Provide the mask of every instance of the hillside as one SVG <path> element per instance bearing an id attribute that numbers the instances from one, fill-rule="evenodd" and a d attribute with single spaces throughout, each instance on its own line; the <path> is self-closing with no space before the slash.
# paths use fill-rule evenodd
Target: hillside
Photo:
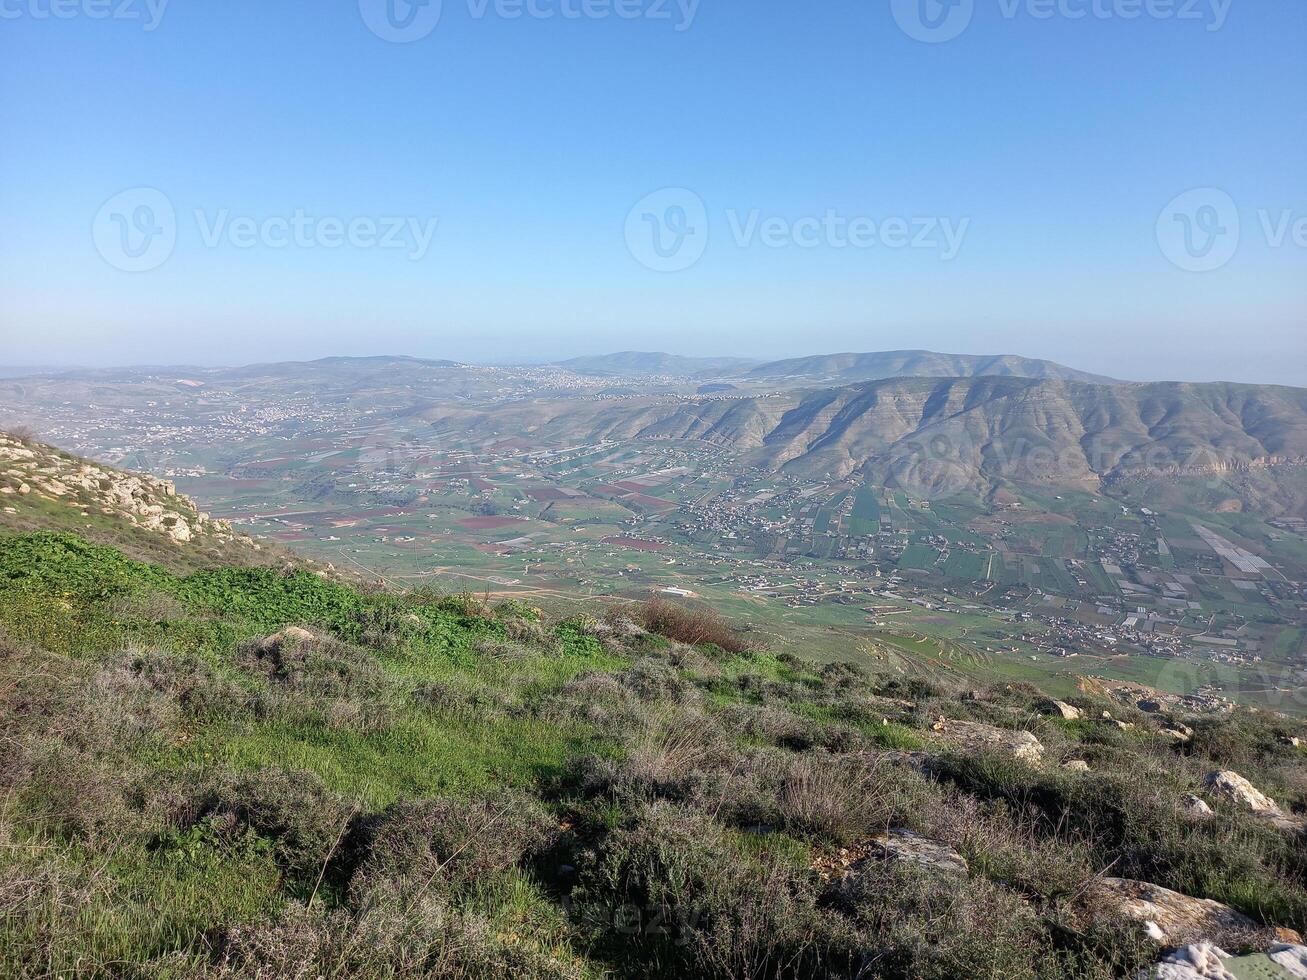
<path id="1" fill-rule="evenodd" d="M 774 656 L 707 612 L 654 603 L 575 611 L 554 620 L 519 602 L 491 606 L 474 596 L 363 591 L 310 572 L 245 566 L 162 568 L 64 531 L 0 529 L 0 793 L 0 975 L 18 977 L 664 977 L 1103 978 L 1135 975 L 1181 944 L 1216 941 L 1232 954 L 1307 955 L 1292 930 L 1307 928 L 1307 756 L 1302 725 L 1263 711 L 1202 712 L 1199 701 L 1090 684 L 1065 703 L 1018 684 L 958 692 L 914 676 Z M 57 493 L 42 505 L 52 527 L 74 527 L 87 502 Z M 127 511 L 102 516 L 124 542 L 149 533 Z M 39 454 L 43 465 L 59 453 L 7 440 Z"/>
<path id="2" fill-rule="evenodd" d="M 182 571 L 233 564 L 260 565 L 309 564 L 274 546 L 262 544 L 233 531 L 226 522 L 213 519 L 167 481 L 124 471 L 79 458 L 26 438 L 0 432 L 0 532 L 62 531 L 74 533 L 91 542 L 112 546 L 131 556 Z"/>
<path id="3" fill-rule="evenodd" d="M 1077 370 L 1049 361 L 1010 355 L 960 355 L 917 350 L 807 356 L 771 362 L 753 368 L 748 374 L 749 379 L 802 381 L 811 384 L 841 384 L 901 377 L 972 377 L 993 376 L 1100 383 L 1114 383 L 1112 379 Z"/>
<path id="4" fill-rule="evenodd" d="M 692 378 L 697 377 L 740 376 L 760 362 L 755 359 L 728 357 L 690 357 L 658 352 L 643 352 L 627 351 L 610 354 L 578 357 L 558 362 L 558 366 L 582 374 L 618 377 L 640 377 L 659 376 Z"/>
<path id="5" fill-rule="evenodd" d="M 1009 378 L 915 379 L 911 377 L 829 389 L 747 397 L 713 397 L 690 400 L 634 399 L 616 403 L 539 403 L 508 406 L 490 412 L 433 410 L 430 416 L 437 430 L 474 434 L 515 426 L 545 440 L 624 440 L 649 438 L 702 441 L 742 455 L 747 462 L 816 479 L 862 476 L 870 482 L 901 486 L 923 496 L 966 490 L 984 493 L 1003 481 L 1094 488 L 1106 482 L 1146 474 L 1200 473 L 1307 460 L 1307 390 L 1266 386 L 1170 383 L 1105 385 Z"/>

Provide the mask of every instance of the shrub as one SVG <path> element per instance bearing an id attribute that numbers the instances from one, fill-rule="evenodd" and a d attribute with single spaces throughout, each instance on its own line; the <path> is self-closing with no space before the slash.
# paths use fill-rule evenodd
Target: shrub
<path id="1" fill-rule="evenodd" d="M 631 962 L 631 972 L 726 978 L 819 975 L 847 966 L 848 931 L 838 919 L 820 913 L 815 904 L 815 876 L 772 854 L 747 855 L 733 847 L 725 830 L 708 816 L 664 802 L 643 808 L 630 825 L 612 833 L 582 867 L 581 885 L 573 895 L 577 916 L 593 931 L 601 948 L 620 961 Z"/>
<path id="2" fill-rule="evenodd" d="M 859 964 L 861 975 L 909 980 L 952 980 L 959 977 L 1016 980 L 1041 976 L 1037 965 L 1041 951 L 1052 945 L 1033 909 L 1016 894 L 986 881 L 918 872 L 903 866 L 874 865 L 845 884 L 840 899 L 865 939 Z"/>
<path id="3" fill-rule="evenodd" d="M 669 639 L 694 646 L 714 646 L 728 653 L 745 653 L 753 650 L 754 646 L 714 612 L 704 609 L 693 609 L 662 599 L 651 599 L 638 608 L 635 619 L 645 629 Z"/>
<path id="4" fill-rule="evenodd" d="M 271 769 L 245 774 L 219 773 L 199 785 L 179 808 L 173 820 L 183 830 L 204 824 L 220 836 L 234 840 L 248 833 L 270 842 L 278 864 L 302 884 L 312 885 L 335 854 L 357 816 L 357 809 L 329 790 L 311 773 Z"/>
<path id="5" fill-rule="evenodd" d="M 543 852 L 557 836 L 557 823 L 535 798 L 513 791 L 473 800 L 437 799 L 397 803 L 375 819 L 356 843 L 359 865 L 358 888 L 375 888 L 379 880 L 403 881 L 406 887 L 456 892 L 467 889 L 489 875 L 501 874 Z"/>

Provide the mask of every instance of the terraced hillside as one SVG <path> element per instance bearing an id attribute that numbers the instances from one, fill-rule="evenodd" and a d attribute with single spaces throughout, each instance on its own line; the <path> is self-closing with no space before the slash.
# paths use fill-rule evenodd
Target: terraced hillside
<path id="1" fill-rule="evenodd" d="M 328 977 L 608 976 L 1107 977 L 1132 975 L 1175 945 L 1209 939 L 1235 952 L 1284 951 L 1307 922 L 1307 762 L 1301 726 L 1267 713 L 1188 714 L 1182 702 L 1114 701 L 1094 691 L 1057 703 L 1020 684 L 960 692 L 902 673 L 877 674 L 771 655 L 707 613 L 658 603 L 579 611 L 552 621 L 519 602 L 490 606 L 475 596 L 363 591 L 307 569 L 143 563 L 70 532 L 0 531 L 0 792 L 0 974 L 7 976 Z"/>

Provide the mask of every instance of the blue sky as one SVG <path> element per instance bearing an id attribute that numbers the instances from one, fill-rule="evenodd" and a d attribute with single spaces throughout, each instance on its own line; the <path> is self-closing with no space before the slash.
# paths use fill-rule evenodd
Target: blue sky
<path id="1" fill-rule="evenodd" d="M 1307 385 L 1307 58 L 1307 6 L 1297 0 L 967 0 L 951 10 L 932 0 L 531 0 L 445 0 L 432 27 L 432 8 L 384 7 L 385 0 L 226 0 L 52 0 L 0 0 L 0 364 L 220 363 L 386 352 L 478 359 L 547 358 L 631 348 L 764 356 L 902 347 L 1044 356 L 1121 377 L 1251 380 Z M 957 37 L 922 41 L 919 3 Z M 424 36 L 400 44 L 379 35 L 399 34 L 408 13 Z"/>

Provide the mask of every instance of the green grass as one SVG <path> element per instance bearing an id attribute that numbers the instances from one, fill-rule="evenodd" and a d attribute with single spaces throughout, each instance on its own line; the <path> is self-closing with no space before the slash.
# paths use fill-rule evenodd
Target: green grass
<path id="1" fill-rule="evenodd" d="M 1094 773 L 1078 781 L 997 763 L 948 770 L 947 788 L 880 754 L 941 751 L 928 725 L 939 713 L 1021 728 L 1039 718 L 1039 696 L 1016 684 L 960 701 L 955 692 L 978 670 L 1020 681 L 1058 668 L 1013 657 L 982 664 L 973 648 L 986 617 L 941 617 L 928 634 L 877 633 L 889 673 L 876 677 L 767 650 L 732 653 L 632 631 L 571 611 L 547 621 L 523 602 L 489 607 L 472 595 L 370 593 L 308 572 L 232 567 L 183 572 L 141 562 L 68 534 L 0 536 L 0 642 L 8 653 L 0 680 L 0 733 L 12 751 L 1 768 L 0 895 L 38 894 L 0 921 L 0 973 L 9 976 L 194 976 L 233 963 L 231 976 L 279 975 L 293 968 L 334 976 L 735 976 L 750 962 L 771 971 L 849 948 L 886 948 L 911 933 L 939 943 L 937 908 L 905 900 L 923 883 L 905 879 L 881 906 L 834 907 L 812 865 L 890 825 L 964 838 L 974 873 L 952 885 L 965 934 L 1028 930 L 1001 951 L 1011 975 L 1065 976 L 1047 933 L 1077 914 L 1077 875 L 1121 862 L 1168 885 L 1231 901 L 1268 924 L 1307 925 L 1307 899 L 1295 850 L 1237 815 L 1183 833 L 1141 797 L 1128 836 L 1117 832 L 1121 774 L 1165 771 L 1157 792 L 1177 794 L 1219 760 L 1157 759 L 1148 721 L 1128 736 L 1107 732 L 1095 721 L 1042 723 L 1054 750 L 1094 754 Z M 1258 718 L 1234 738 L 1210 733 L 1203 745 L 1244 747 L 1246 772 L 1286 800 L 1295 763 L 1273 726 Z M 691 910 L 673 943 L 599 914 L 629 905 Z M 1084 941 L 1065 935 L 1102 979 L 1137 953 L 1126 939 Z M 1074 846 L 1027 816 L 1046 812 L 1051 827 L 1065 804 L 1084 826 Z M 887 977 L 935 976 L 909 943 Z M 826 633 L 834 648 L 860 635 L 858 610 L 842 610 L 847 619 Z M 975 950 L 960 949 L 944 975 L 985 975 Z M 311 640 L 274 645 L 265 638 L 289 625 L 313 628 Z M 1064 891 L 1039 884 L 1053 870 Z"/>

